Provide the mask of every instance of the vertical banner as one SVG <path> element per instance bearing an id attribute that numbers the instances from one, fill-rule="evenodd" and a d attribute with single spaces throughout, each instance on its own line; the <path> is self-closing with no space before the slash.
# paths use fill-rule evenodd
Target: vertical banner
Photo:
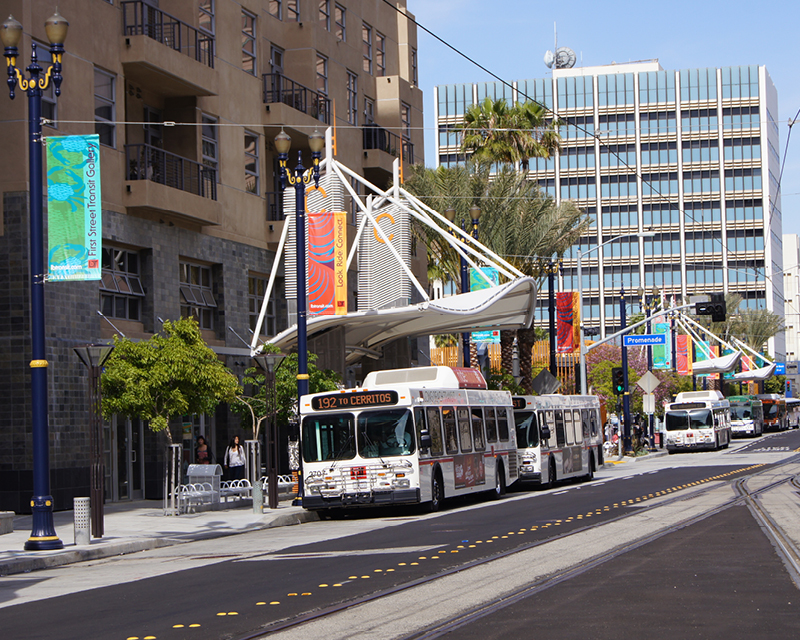
<path id="1" fill-rule="evenodd" d="M 310 315 L 345 315 L 347 311 L 346 236 L 346 212 L 321 212 L 308 214 L 308 298 Z"/>
<path id="2" fill-rule="evenodd" d="M 678 375 L 692 375 L 692 362 L 691 358 L 692 346 L 692 340 L 691 336 L 685 335 L 676 335 L 676 357 L 677 359 L 676 368 Z"/>
<path id="3" fill-rule="evenodd" d="M 479 270 L 487 277 L 490 282 L 488 282 L 479 274 L 475 268 L 469 268 L 469 277 L 470 291 L 474 291 L 483 290 L 499 284 L 499 272 L 494 267 L 483 267 Z M 471 341 L 475 343 L 500 343 L 500 330 L 486 330 L 471 333 Z"/>
<path id="4" fill-rule="evenodd" d="M 574 299 L 573 292 L 556 292 L 556 299 L 557 337 L 557 352 L 561 353 L 568 352 L 572 352 L 576 346 L 574 340 Z"/>
<path id="5" fill-rule="evenodd" d="M 80 281 L 101 279 L 102 223 L 102 209 L 100 168 L 99 135 L 48 137 L 46 142 L 48 208 L 48 279 L 52 281 Z"/>
<path id="6" fill-rule="evenodd" d="M 574 290 L 573 295 L 573 343 L 578 349 L 580 346 L 580 333 L 581 313 L 578 292 Z"/>
<path id="7" fill-rule="evenodd" d="M 653 369 L 659 369 L 663 370 L 672 368 L 672 346 L 671 344 L 672 336 L 669 322 L 656 322 L 652 324 L 654 334 L 666 336 L 666 345 L 654 345 L 651 347 L 652 351 Z"/>

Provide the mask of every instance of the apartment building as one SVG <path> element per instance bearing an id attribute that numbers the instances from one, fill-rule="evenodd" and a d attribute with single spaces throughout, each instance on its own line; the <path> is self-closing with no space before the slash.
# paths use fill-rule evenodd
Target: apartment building
<path id="1" fill-rule="evenodd" d="M 605 335 L 620 329 L 620 294 L 624 290 L 627 315 L 640 311 L 638 289 L 650 295 L 657 291 L 686 302 L 694 295 L 722 291 L 739 293 L 749 308 L 766 308 L 781 316 L 784 308 L 782 270 L 782 229 L 778 178 L 780 171 L 777 92 L 764 65 L 667 71 L 656 60 L 591 67 L 554 69 L 551 77 L 515 81 L 509 84 L 490 82 L 436 86 L 433 93 L 437 136 L 434 150 L 439 166 L 463 162 L 457 125 L 468 107 L 487 98 L 515 101 L 534 100 L 546 106 L 562 120 L 563 149 L 552 158 L 530 160 L 529 176 L 557 201 L 572 199 L 591 217 L 591 230 L 565 255 L 559 279 L 562 291 L 578 289 L 576 251 L 582 250 L 583 317 L 586 327 Z M 770 350 L 781 360 L 784 353 L 783 334 L 770 341 Z M 547 305 L 538 306 L 537 323 L 547 326 Z"/>
<path id="2" fill-rule="evenodd" d="M 57 99 L 50 88 L 43 96 L 44 136 L 98 133 L 101 144 L 103 222 L 103 280 L 51 284 L 45 288 L 52 488 L 56 509 L 71 508 L 72 496 L 89 495 L 88 383 L 86 371 L 72 351 L 75 345 L 108 340 L 118 333 L 141 340 L 160 330 L 162 320 L 194 315 L 207 341 L 238 375 L 250 364 L 248 344 L 260 310 L 285 218 L 274 139 L 282 127 L 292 139 L 289 165 L 294 167 L 299 149 L 306 167 L 310 166 L 309 134 L 333 127 L 337 160 L 382 187 L 392 179 L 392 162 L 400 156 L 403 166 L 423 161 L 422 94 L 417 84 L 416 30 L 403 0 L 388 3 L 370 0 L 60 0 L 59 11 L 70 23 L 63 63 L 62 95 Z M 18 88 L 15 101 L 1 96 L 0 131 L 7 151 L 0 159 L 0 186 L 3 202 L 0 243 L 5 265 L 0 286 L 1 393 L 7 399 L 0 414 L 0 510 L 27 511 L 31 487 L 32 449 L 30 438 L 28 245 L 27 98 Z M 163 444 L 138 421 L 118 418 L 105 425 L 107 500 L 160 497 Z M 49 64 L 44 22 L 54 7 L 39 0 L 11 0 L 3 6 L 24 25 L 18 65 L 24 69 L 37 42 L 40 63 Z M 181 421 L 187 462 L 191 461 L 194 438 L 202 433 L 220 455 L 233 432 L 240 433 L 237 420 L 224 407 L 214 416 L 187 416 Z M 281 267 L 262 331 L 264 339 L 286 328 L 293 291 L 286 291 Z M 342 369 L 344 345 L 328 338 L 308 346 L 320 353 L 320 366 Z M 355 263 L 348 296 L 351 309 L 357 309 Z M 407 366 L 411 350 L 400 345 L 391 356 Z M 351 197 L 343 203 L 356 222 L 356 208 Z"/>

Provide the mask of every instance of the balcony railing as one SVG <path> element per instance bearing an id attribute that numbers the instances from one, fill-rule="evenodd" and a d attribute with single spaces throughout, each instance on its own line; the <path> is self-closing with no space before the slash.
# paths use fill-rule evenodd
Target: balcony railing
<path id="1" fill-rule="evenodd" d="M 213 200 L 217 199 L 217 170 L 194 161 L 146 144 L 134 144 L 125 146 L 128 171 L 128 180 L 148 180 Z"/>
<path id="2" fill-rule="evenodd" d="M 263 74 L 264 104 L 283 103 L 316 119 L 326 124 L 330 124 L 330 99 L 323 94 L 294 81 L 279 73 Z"/>
<path id="3" fill-rule="evenodd" d="M 141 0 L 124 0 L 121 4 L 123 11 L 124 35 L 128 36 L 145 35 L 167 46 L 204 64 L 210 68 L 214 68 L 214 37 L 199 30 L 183 22 L 167 13 L 147 4 Z"/>
<path id="4" fill-rule="evenodd" d="M 265 193 L 267 204 L 267 209 L 266 216 L 268 221 L 279 221 L 284 219 L 283 210 L 283 192 L 267 192 Z"/>
<path id="5" fill-rule="evenodd" d="M 391 132 L 383 128 L 376 125 L 367 125 L 363 127 L 363 150 L 369 150 L 374 149 L 386 152 L 396 157 L 401 157 L 401 148 L 403 161 L 412 164 L 414 163 L 414 145 L 410 142 Z"/>

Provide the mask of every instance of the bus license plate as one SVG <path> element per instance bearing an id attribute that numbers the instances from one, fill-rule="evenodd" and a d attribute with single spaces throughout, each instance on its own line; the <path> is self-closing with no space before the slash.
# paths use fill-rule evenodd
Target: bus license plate
<path id="1" fill-rule="evenodd" d="M 366 470 L 366 466 L 361 466 L 359 467 L 352 467 L 350 470 L 350 476 L 352 480 L 364 479 L 367 477 Z"/>

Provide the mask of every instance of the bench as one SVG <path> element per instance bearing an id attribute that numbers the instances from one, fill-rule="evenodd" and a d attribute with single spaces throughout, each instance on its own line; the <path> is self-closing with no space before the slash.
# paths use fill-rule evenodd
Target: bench
<path id="1" fill-rule="evenodd" d="M 295 493 L 294 489 L 295 481 L 291 475 L 278 475 L 278 492 L 280 497 L 292 497 Z M 264 475 L 260 480 L 262 487 L 263 495 L 267 496 L 268 490 L 268 478 Z"/>
<path id="2" fill-rule="evenodd" d="M 243 499 L 252 497 L 252 486 L 248 479 L 239 479 L 241 480 L 222 481 L 220 488 L 220 495 L 227 503 L 229 498 Z"/>
<path id="3" fill-rule="evenodd" d="M 183 513 L 194 512 L 199 505 L 212 504 L 219 501 L 219 493 L 214 491 L 211 483 L 206 482 L 204 483 L 193 483 L 179 486 L 177 495 L 179 513 Z"/>

